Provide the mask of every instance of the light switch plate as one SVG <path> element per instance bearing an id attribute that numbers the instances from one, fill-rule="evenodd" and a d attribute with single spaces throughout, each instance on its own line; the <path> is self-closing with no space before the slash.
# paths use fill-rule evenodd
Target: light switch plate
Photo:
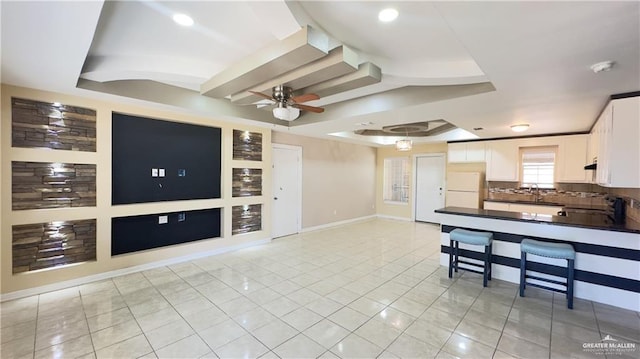
<path id="1" fill-rule="evenodd" d="M 158 223 L 160 224 L 164 224 L 168 223 L 168 217 L 167 215 L 163 215 L 158 217 Z"/>
<path id="2" fill-rule="evenodd" d="M 152 177 L 158 177 L 158 169 L 156 168 L 152 168 L 151 173 Z"/>
<path id="3" fill-rule="evenodd" d="M 164 168 L 160 168 L 159 171 L 159 177 L 165 177 L 165 170 Z"/>

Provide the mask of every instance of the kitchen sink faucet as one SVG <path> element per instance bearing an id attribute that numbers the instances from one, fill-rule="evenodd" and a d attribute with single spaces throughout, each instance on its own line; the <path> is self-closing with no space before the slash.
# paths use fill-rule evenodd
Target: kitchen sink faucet
<path id="1" fill-rule="evenodd" d="M 532 193 L 533 193 L 533 187 L 535 186 L 536 191 L 535 192 L 534 196 L 534 200 L 536 203 L 541 201 L 542 199 L 540 195 L 540 191 L 539 187 L 537 183 L 532 183 L 531 185 L 530 183 L 529 192 Z"/>

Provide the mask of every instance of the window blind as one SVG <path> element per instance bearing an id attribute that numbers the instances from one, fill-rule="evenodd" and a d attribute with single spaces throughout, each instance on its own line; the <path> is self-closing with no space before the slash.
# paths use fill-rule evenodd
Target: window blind
<path id="1" fill-rule="evenodd" d="M 541 188 L 554 188 L 556 147 L 540 147 L 538 148 L 526 148 L 522 149 L 522 186 L 526 187 L 536 185 Z"/>

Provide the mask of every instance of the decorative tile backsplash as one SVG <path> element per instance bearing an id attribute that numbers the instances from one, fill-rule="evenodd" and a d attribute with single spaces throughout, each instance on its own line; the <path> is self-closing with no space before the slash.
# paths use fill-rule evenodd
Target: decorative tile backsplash
<path id="1" fill-rule="evenodd" d="M 548 203 L 560 203 L 566 206 L 582 208 L 603 209 L 607 208 L 606 197 L 620 197 L 624 199 L 626 204 L 626 217 L 636 221 L 640 221 L 640 189 L 634 188 L 610 188 L 602 187 L 596 184 L 590 184 L 578 183 L 574 184 L 566 183 L 558 183 L 556 189 L 540 189 L 539 194 L 541 198 L 541 204 Z M 513 201 L 535 201 L 536 190 L 531 191 L 527 188 L 519 188 L 517 182 L 488 182 L 488 189 L 487 198 L 492 200 Z"/>
<path id="2" fill-rule="evenodd" d="M 13 273 L 18 273 L 76 263 L 96 260 L 96 219 L 63 221 L 12 226 L 12 261 Z"/>
<path id="3" fill-rule="evenodd" d="M 262 169 L 238 168 L 233 168 L 232 195 L 233 197 L 237 197 L 258 196 L 262 195 Z"/>
<path id="4" fill-rule="evenodd" d="M 12 98 L 12 147 L 42 148 L 96 152 L 96 111 L 80 107 L 15 98 Z"/>
<path id="5" fill-rule="evenodd" d="M 262 134 L 260 133 L 237 130 L 233 130 L 233 159 L 237 160 L 262 161 Z"/>
<path id="6" fill-rule="evenodd" d="M 232 207 L 232 233 L 233 235 L 257 231 L 261 230 L 262 219 L 261 212 L 262 207 L 261 204 L 253 204 L 251 205 L 241 205 Z"/>
<path id="7" fill-rule="evenodd" d="M 12 161 L 12 209 L 15 210 L 96 206 L 96 164 L 73 164 L 67 163 L 33 162 Z"/>

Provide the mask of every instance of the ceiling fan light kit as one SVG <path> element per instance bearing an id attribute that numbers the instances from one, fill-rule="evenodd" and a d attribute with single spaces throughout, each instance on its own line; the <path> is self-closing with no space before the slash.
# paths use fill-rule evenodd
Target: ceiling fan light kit
<path id="1" fill-rule="evenodd" d="M 325 112 L 323 108 L 305 105 L 300 103 L 316 100 L 320 98 L 317 94 L 310 93 L 297 96 L 292 95 L 293 91 L 290 87 L 281 85 L 273 87 L 274 88 L 271 96 L 255 91 L 249 91 L 250 93 L 272 101 L 275 106 L 272 111 L 274 117 L 281 120 L 292 121 L 299 117 L 301 110 L 317 113 Z"/>
<path id="2" fill-rule="evenodd" d="M 300 114 L 300 110 L 296 108 L 286 106 L 281 103 L 278 103 L 278 106 L 273 108 L 272 112 L 274 117 L 281 120 L 292 121 L 298 118 Z"/>

